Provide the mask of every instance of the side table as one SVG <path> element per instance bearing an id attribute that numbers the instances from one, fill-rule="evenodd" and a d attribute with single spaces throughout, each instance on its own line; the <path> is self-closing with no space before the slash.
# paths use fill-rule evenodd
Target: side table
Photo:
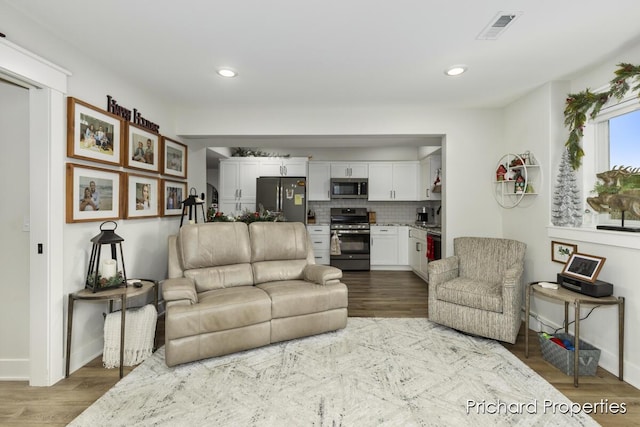
<path id="1" fill-rule="evenodd" d="M 540 282 L 532 282 L 527 286 L 526 293 L 525 324 L 525 357 L 528 358 L 529 354 L 529 327 L 530 307 L 531 295 L 537 293 L 556 301 L 564 302 L 564 323 L 565 333 L 568 333 L 568 307 L 571 302 L 575 307 L 574 344 L 574 386 L 578 388 L 579 368 L 579 344 L 580 322 L 580 308 L 582 304 L 589 305 L 618 305 L 618 333 L 619 355 L 619 366 L 618 377 L 620 381 L 623 381 L 623 361 L 624 339 L 624 319 L 625 301 L 624 297 L 592 297 L 569 290 L 560 286 L 556 289 L 544 288 L 538 284 Z"/>
<path id="2" fill-rule="evenodd" d="M 142 283 L 142 287 L 136 287 L 130 284 L 126 287 L 121 287 L 95 292 L 95 293 L 88 289 L 84 289 L 74 293 L 70 293 L 68 297 L 67 345 L 66 348 L 66 366 L 65 377 L 69 377 L 72 330 L 74 305 L 75 301 L 102 302 L 109 301 L 109 313 L 113 312 L 113 302 L 119 300 L 121 303 L 121 326 L 120 349 L 120 364 L 119 369 L 120 379 L 123 375 L 124 345 L 125 339 L 126 307 L 127 299 L 146 294 L 154 289 L 154 304 L 157 311 L 158 305 L 158 287 L 156 281 L 147 279 L 139 279 Z M 129 280 L 130 283 L 136 280 Z"/>

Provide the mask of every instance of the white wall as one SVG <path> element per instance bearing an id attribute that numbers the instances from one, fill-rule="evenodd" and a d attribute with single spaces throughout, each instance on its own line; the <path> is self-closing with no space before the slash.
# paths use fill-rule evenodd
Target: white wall
<path id="1" fill-rule="evenodd" d="M 525 281 L 555 280 L 556 274 L 562 270 L 563 265 L 550 261 L 551 240 L 557 240 L 578 245 L 579 252 L 606 257 L 606 262 L 598 279 L 614 283 L 614 296 L 624 296 L 626 301 L 624 369 L 626 381 L 640 388 L 640 342 L 635 339 L 636 332 L 634 327 L 640 319 L 640 290 L 637 285 L 637 269 L 635 265 L 640 255 L 639 249 L 620 247 L 634 238 L 626 233 L 607 233 L 607 245 L 602 231 L 584 231 L 570 230 L 563 239 L 557 237 L 558 231 L 550 227 L 550 208 L 557 177 L 558 166 L 568 133 L 563 124 L 564 103 L 568 93 L 578 92 L 587 88 L 596 89 L 606 85 L 613 78 L 618 62 L 628 62 L 636 64 L 640 62 L 640 47 L 615 54 L 610 60 L 570 81 L 549 83 L 510 105 L 505 110 L 505 150 L 531 150 L 540 161 L 545 181 L 540 189 L 541 193 L 526 205 L 502 212 L 505 237 L 520 239 L 527 243 Z M 614 305 L 596 309 L 586 320 L 581 321 L 580 336 L 602 350 L 600 365 L 616 375 L 618 370 L 617 310 Z M 532 303 L 532 311 L 536 312 L 545 323 L 559 327 L 563 320 L 563 305 L 537 299 Z M 594 158 L 593 149 L 587 149 L 583 164 L 588 165 Z M 590 188 L 584 188 L 582 194 L 583 202 L 589 194 Z M 540 326 L 533 319 L 532 328 L 538 330 Z M 583 166 L 578 172 L 578 177 L 586 169 L 593 170 Z M 588 313 L 589 307 L 582 310 L 582 318 Z"/>
<path id="2" fill-rule="evenodd" d="M 29 233 L 23 230 L 23 221 L 29 217 L 29 96 L 27 89 L 0 81 L 0 147 L 1 153 L 0 182 L 4 183 L 4 199 L 0 206 L 0 233 L 7 244 L 0 245 L 0 270 L 4 274 L 1 282 L 2 296 L 0 300 L 0 326 L 0 343 L 0 378 L 17 379 L 28 377 L 29 373 Z"/>
<path id="3" fill-rule="evenodd" d="M 75 49 L 61 42 L 38 26 L 15 14 L 12 9 L 0 2 L 1 15 L 7 19 L 3 24 L 3 30 L 13 42 L 43 57 L 48 58 L 72 72 L 72 76 L 68 80 L 68 94 L 103 109 L 106 109 L 106 95 L 112 95 L 123 106 L 140 110 L 145 117 L 160 125 L 160 131 L 167 136 L 177 139 L 171 130 L 173 123 L 173 112 L 170 105 L 154 94 L 145 93 L 122 77 L 120 70 L 110 70 L 102 66 L 97 66 L 88 58 L 79 55 Z M 166 277 L 166 248 L 167 236 L 177 231 L 180 217 L 118 221 L 117 233 L 125 239 L 123 245 L 128 277 L 162 279 Z M 88 257 L 91 247 L 90 238 L 98 234 L 100 222 L 72 224 L 57 224 L 62 230 L 62 238 L 55 241 L 51 251 L 63 251 L 62 282 L 53 284 L 63 288 L 64 296 L 83 288 Z M 71 371 L 75 370 L 102 352 L 103 321 L 102 314 L 106 309 L 106 304 L 77 303 L 74 317 L 73 344 L 71 358 Z M 66 162 L 91 164 L 80 160 L 57 157 L 57 153 L 65 153 L 64 138 L 59 141 L 60 145 L 49 149 L 56 156 L 50 159 L 57 185 L 53 186 L 49 195 L 51 200 L 65 200 L 64 178 Z M 63 310 L 64 301 L 55 301 L 53 318 L 66 320 L 66 314 Z M 7 247 L 21 247 L 21 235 L 7 240 Z M 3 335 L 13 327 L 13 322 L 1 322 L 0 327 Z M 62 372 L 63 359 L 57 350 L 53 356 L 61 362 L 55 369 L 56 373 Z M 197 168 L 190 169 L 201 175 L 204 183 L 204 172 Z M 62 98 L 60 107 L 64 112 L 66 108 Z M 11 189 L 9 198 L 18 197 Z M 16 307 L 28 302 L 16 301 Z M 125 171 L 121 168 L 111 167 L 111 169 Z M 93 166 L 110 167 L 92 163 Z M 60 123 L 60 128 L 65 129 L 64 123 Z"/>

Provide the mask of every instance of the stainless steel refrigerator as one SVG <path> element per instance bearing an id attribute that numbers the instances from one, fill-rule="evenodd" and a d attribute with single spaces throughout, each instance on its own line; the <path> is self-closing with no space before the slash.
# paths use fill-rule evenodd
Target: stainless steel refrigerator
<path id="1" fill-rule="evenodd" d="M 258 210 L 261 204 L 267 210 L 282 213 L 286 221 L 306 223 L 307 212 L 306 193 L 306 178 L 302 177 L 257 177 L 256 200 L 256 209 Z"/>

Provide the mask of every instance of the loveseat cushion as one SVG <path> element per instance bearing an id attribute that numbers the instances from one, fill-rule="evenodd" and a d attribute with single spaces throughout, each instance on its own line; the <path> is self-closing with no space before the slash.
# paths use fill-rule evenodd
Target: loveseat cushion
<path id="1" fill-rule="evenodd" d="M 258 284 L 271 281 L 303 279 L 303 272 L 307 264 L 314 263 L 313 253 L 306 228 L 301 222 L 254 222 L 249 225 L 249 231 L 251 242 L 251 260 L 254 277 L 254 283 Z"/>
<path id="2" fill-rule="evenodd" d="M 196 291 L 199 293 L 211 290 L 240 286 L 248 286 L 253 285 L 253 272 L 250 264 L 246 263 L 244 264 L 238 264 L 188 270 L 184 271 L 184 276 L 192 280 L 195 284 Z"/>
<path id="3" fill-rule="evenodd" d="M 446 282 L 442 283 L 437 287 L 436 294 L 437 299 L 451 303 L 493 312 L 502 313 L 503 309 L 502 284 L 497 284 L 484 282 L 458 277 Z"/>
<path id="4" fill-rule="evenodd" d="M 171 321 L 166 323 L 166 336 L 167 340 L 233 329 L 270 321 L 271 317 L 271 301 L 268 295 L 262 290 L 252 286 L 244 286 L 231 288 L 213 290 L 199 294 L 199 304 L 174 306 L 167 314 Z"/>
<path id="5" fill-rule="evenodd" d="M 337 283 L 325 285 L 312 284 L 303 280 L 289 280 L 285 281 L 276 281 L 257 285 L 256 287 L 265 291 L 271 299 L 272 303 L 272 316 L 274 319 L 301 315 L 326 311 L 341 308 L 346 308 L 348 304 L 347 287 L 342 283 Z"/>
<path id="6" fill-rule="evenodd" d="M 308 253 L 308 235 L 305 225 L 299 222 L 254 222 L 249 225 L 249 232 L 251 240 L 251 262 L 271 261 L 280 260 L 294 260 L 307 259 Z"/>
<path id="7" fill-rule="evenodd" d="M 247 225 L 241 222 L 215 222 L 217 223 L 188 224 L 181 227 L 178 238 L 178 247 L 182 266 L 184 270 L 204 268 L 236 264 L 250 263 L 251 257 L 251 248 Z"/>

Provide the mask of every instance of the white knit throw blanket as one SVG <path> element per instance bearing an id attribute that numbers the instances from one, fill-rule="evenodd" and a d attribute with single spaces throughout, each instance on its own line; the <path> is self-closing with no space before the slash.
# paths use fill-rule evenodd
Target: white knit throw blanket
<path id="1" fill-rule="evenodd" d="M 125 325 L 124 366 L 131 366 L 139 364 L 152 354 L 156 329 L 157 313 L 154 304 L 149 304 L 143 307 L 132 309 L 127 309 Z M 104 339 L 103 364 L 105 368 L 110 368 L 119 367 L 120 363 L 120 343 L 121 321 L 121 313 L 120 311 L 107 314 L 104 327 Z"/>

